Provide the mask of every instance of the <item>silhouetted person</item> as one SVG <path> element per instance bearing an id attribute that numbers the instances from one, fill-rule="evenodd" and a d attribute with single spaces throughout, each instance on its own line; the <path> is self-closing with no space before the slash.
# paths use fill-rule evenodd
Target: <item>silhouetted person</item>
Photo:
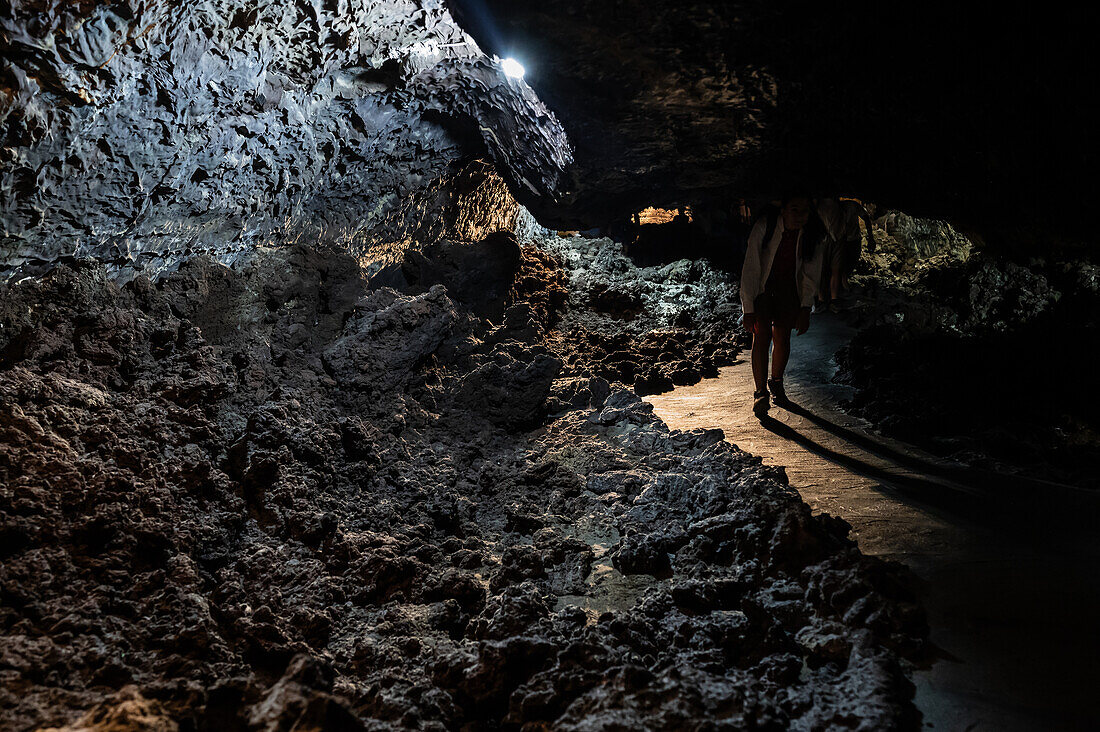
<path id="1" fill-rule="evenodd" d="M 673 243 L 682 247 L 691 236 L 692 232 L 691 222 L 683 209 L 678 209 L 676 214 L 669 225 L 669 231 L 673 239 Z"/>
<path id="2" fill-rule="evenodd" d="M 752 212 L 744 197 L 737 200 L 736 210 L 732 216 L 733 220 L 731 228 L 733 233 L 733 264 L 736 269 L 742 268 L 744 263 L 748 240 L 753 225 Z"/>
<path id="3" fill-rule="evenodd" d="M 769 389 L 777 404 L 787 403 L 783 377 L 790 353 L 790 335 L 793 328 L 800 335 L 808 331 L 811 307 L 818 290 L 822 261 L 828 236 L 809 196 L 797 195 L 785 199 L 779 212 L 761 218 L 750 233 L 740 288 L 746 329 L 753 334 L 752 365 L 755 387 L 753 411 L 761 416 L 770 408 Z M 768 363 L 771 346 L 771 378 L 768 380 Z"/>
<path id="4" fill-rule="evenodd" d="M 862 253 L 862 236 L 860 226 L 860 219 L 864 222 L 867 230 L 869 251 L 874 252 L 876 247 L 870 214 L 861 202 L 849 199 L 823 199 L 818 208 L 819 213 L 832 238 L 826 258 L 830 272 L 828 281 L 822 289 L 822 299 L 830 304 L 830 309 L 835 310 L 839 309 L 842 296 L 848 285 L 848 280 L 858 263 Z"/>

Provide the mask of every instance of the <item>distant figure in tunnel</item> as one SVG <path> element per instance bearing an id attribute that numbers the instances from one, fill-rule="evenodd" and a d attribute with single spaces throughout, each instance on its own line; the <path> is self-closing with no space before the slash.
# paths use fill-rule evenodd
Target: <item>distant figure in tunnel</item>
<path id="1" fill-rule="evenodd" d="M 831 236 L 831 240 L 825 261 L 829 271 L 828 281 L 822 283 L 822 298 L 835 313 L 842 305 L 843 294 L 848 288 L 848 280 L 859 261 L 862 253 L 862 237 L 860 221 L 864 222 L 867 231 L 869 251 L 873 253 L 876 248 L 871 217 L 863 203 L 857 200 L 846 199 L 824 199 L 819 203 L 818 212 Z"/>
<path id="2" fill-rule="evenodd" d="M 808 331 L 811 308 L 818 290 L 823 257 L 827 246 L 828 235 L 809 195 L 796 195 L 784 199 L 780 210 L 760 219 L 750 232 L 740 287 L 746 329 L 753 335 L 752 364 L 755 387 L 753 411 L 762 416 L 770 407 L 769 395 L 774 395 L 776 405 L 787 403 L 783 377 L 790 353 L 792 328 L 800 335 Z M 771 352 L 771 379 L 768 378 L 769 349 Z"/>

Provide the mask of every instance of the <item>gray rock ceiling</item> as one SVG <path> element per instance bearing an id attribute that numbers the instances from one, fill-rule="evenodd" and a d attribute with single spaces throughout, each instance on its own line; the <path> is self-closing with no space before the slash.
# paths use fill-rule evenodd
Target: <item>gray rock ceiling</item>
<path id="1" fill-rule="evenodd" d="M 418 240 L 439 238 L 459 218 L 453 187 L 474 157 L 489 155 L 515 187 L 551 198 L 570 155 L 564 132 L 525 84 L 507 79 L 452 20 L 440 1 L 280 0 L 260 5 L 232 0 L 154 4 L 133 0 L 105 3 L 17 2 L 0 14 L 3 52 L 0 130 L 4 137 L 0 211 L 0 267 L 10 269 L 24 262 L 91 255 L 123 265 L 133 263 L 155 271 L 202 252 L 228 262 L 260 245 L 302 240 L 337 244 L 372 263 Z"/>
<path id="2" fill-rule="evenodd" d="M 180 3 L 15 1 L 0 9 L 0 157 L 0 268 L 87 255 L 157 271 L 199 252 L 230 261 L 256 247 L 298 241 L 332 243 L 373 264 L 412 244 L 454 234 L 454 221 L 468 220 L 456 182 L 468 187 L 472 160 L 490 159 L 518 198 L 547 225 L 569 228 L 601 224 L 650 204 L 710 204 L 741 195 L 771 196 L 795 186 L 865 197 L 974 225 L 994 237 L 1081 236 L 1092 229 L 1086 218 L 1064 212 L 1091 206 L 1092 128 L 1078 101 L 1086 54 L 1076 38 L 1088 24 L 1011 3 L 988 8 L 856 3 L 795 11 L 766 3 L 575 0 L 551 3 L 508 0 L 275 0 L 264 5 L 225 0 Z M 529 85 L 505 78 L 482 50 L 526 61 Z M 493 188 L 492 176 L 472 175 Z"/>

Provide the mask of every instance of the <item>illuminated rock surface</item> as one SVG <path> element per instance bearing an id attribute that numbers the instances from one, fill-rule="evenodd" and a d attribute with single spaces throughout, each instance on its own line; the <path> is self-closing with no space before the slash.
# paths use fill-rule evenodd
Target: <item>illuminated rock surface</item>
<path id="1" fill-rule="evenodd" d="M 239 273 L 196 259 L 156 285 L 141 277 L 118 288 L 97 264 L 64 269 L 2 289 L 0 399 L 4 625 L 0 709 L 7 726 L 59 725 L 102 703 L 102 715 L 119 715 L 126 704 L 201 729 L 265 728 L 308 718 L 323 728 L 446 727 L 539 723 L 583 730 L 623 725 L 675 728 L 698 723 L 892 727 L 912 720 L 911 691 L 894 651 L 917 648 L 924 626 L 901 567 L 862 557 L 839 520 L 815 518 L 782 476 L 709 432 L 671 433 L 633 393 L 592 374 L 606 367 L 564 347 L 549 322 L 563 315 L 538 301 L 554 280 L 580 276 L 527 247 L 517 281 L 537 295 L 513 295 L 499 327 L 472 317 L 437 285 L 417 294 L 368 288 L 354 263 L 298 247 L 266 253 Z M 633 326 L 669 327 L 649 306 Z M 697 329 L 677 329 L 680 342 L 696 340 Z"/>
<path id="2" fill-rule="evenodd" d="M 299 240 L 337 245 L 370 263 L 397 256 L 412 243 L 437 239 L 460 214 L 447 208 L 471 149 L 486 148 L 517 185 L 537 195 L 551 194 L 570 154 L 561 128 L 525 84 L 507 78 L 453 22 L 438 0 L 394 2 L 276 3 L 260 7 L 231 1 L 190 5 L 14 3 L 2 22 L 4 96 L 0 96 L 4 141 L 0 212 L 0 274 L 23 263 L 86 256 L 157 272 L 204 253 L 224 262 L 238 261 L 257 247 Z"/>

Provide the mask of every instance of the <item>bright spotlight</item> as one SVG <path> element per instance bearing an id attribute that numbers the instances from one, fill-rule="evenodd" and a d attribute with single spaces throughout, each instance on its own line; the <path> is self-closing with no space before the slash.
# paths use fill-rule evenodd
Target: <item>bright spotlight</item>
<path id="1" fill-rule="evenodd" d="M 515 60 L 516 59 L 508 57 L 501 62 L 502 69 L 506 75 L 509 77 L 518 79 L 523 77 L 525 73 L 525 67 Z"/>

